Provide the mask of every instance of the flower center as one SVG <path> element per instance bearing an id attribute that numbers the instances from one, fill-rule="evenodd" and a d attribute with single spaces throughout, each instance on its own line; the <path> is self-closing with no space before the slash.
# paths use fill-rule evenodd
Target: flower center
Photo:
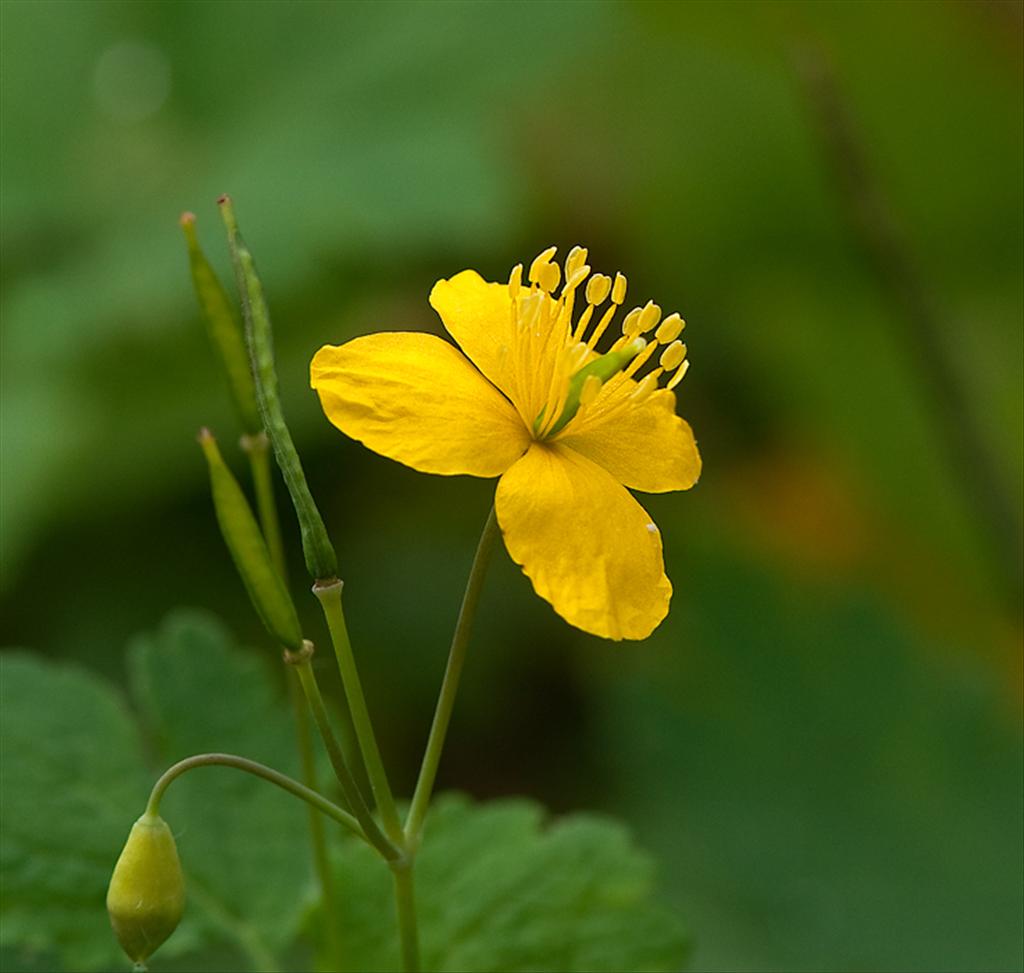
<path id="1" fill-rule="evenodd" d="M 686 322 L 676 313 L 662 319 L 661 308 L 652 302 L 629 311 L 622 320 L 620 335 L 603 354 L 596 349 L 625 300 L 627 282 L 624 275 L 591 274 L 585 249 L 575 246 L 564 261 L 565 281 L 556 297 L 563 270 L 553 259 L 557 249 L 551 246 L 532 262 L 528 275 L 529 285 L 523 286 L 523 265 L 515 266 L 508 281 L 512 319 L 512 347 L 502 348 L 517 379 L 517 406 L 537 441 L 554 437 L 577 417 L 612 418 L 639 405 L 658 388 L 661 377 L 668 374 L 664 388 L 674 389 L 688 370 L 686 347 L 679 338 Z M 637 379 L 638 372 L 660 351 L 658 365 Z M 573 316 L 580 291 L 586 304 L 574 323 Z M 610 299 L 610 304 L 598 317 L 598 310 Z"/>

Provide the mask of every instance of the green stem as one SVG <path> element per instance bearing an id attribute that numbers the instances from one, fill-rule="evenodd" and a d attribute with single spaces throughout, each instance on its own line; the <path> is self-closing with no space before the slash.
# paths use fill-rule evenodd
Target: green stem
<path id="1" fill-rule="evenodd" d="M 205 753 L 186 758 L 173 765 L 158 779 L 151 792 L 146 808 L 146 814 L 158 815 L 160 803 L 169 785 L 183 774 L 195 768 L 206 766 L 226 766 L 246 772 L 273 784 L 299 798 L 345 827 L 364 840 L 365 836 L 357 820 L 350 814 L 316 792 L 295 780 L 267 766 L 240 756 L 224 753 Z"/>
<path id="2" fill-rule="evenodd" d="M 405 867 L 392 867 L 395 884 L 395 897 L 399 931 L 402 962 L 402 968 L 405 973 L 417 973 L 421 968 L 419 951 L 418 930 L 415 903 L 412 862 Z"/>
<path id="3" fill-rule="evenodd" d="M 261 529 L 273 564 L 283 583 L 287 586 L 284 550 L 272 479 L 269 441 L 264 431 L 256 435 L 243 435 L 241 445 L 248 457 Z M 343 951 L 339 929 L 334 919 L 337 901 L 327 853 L 326 838 L 321 817 L 310 807 L 309 824 L 311 855 L 323 905 L 326 949 L 338 968 L 342 967 Z M 312 736 L 299 678 L 287 678 L 289 696 L 293 713 L 304 784 L 316 792 L 318 786 Z"/>
<path id="4" fill-rule="evenodd" d="M 405 828 L 407 844 L 413 849 L 418 848 L 446 737 L 469 641 L 472 626 L 491 554 L 499 532 L 495 510 L 492 506 L 479 541 L 460 609 L 432 725 Z"/>
<path id="5" fill-rule="evenodd" d="M 300 658 L 290 660 L 296 669 L 311 712 L 323 739 L 328 755 L 345 798 L 361 827 L 367 839 L 387 861 L 395 861 L 402 857 L 401 845 L 393 844 L 381 831 L 369 810 L 349 770 L 339 743 L 334 735 L 318 685 L 307 655 Z"/>
<path id="6" fill-rule="evenodd" d="M 309 812 L 309 826 L 311 854 L 324 912 L 324 937 L 326 948 L 337 969 L 342 969 L 344 952 L 339 930 L 335 920 L 337 905 L 333 876 L 330 869 L 325 834 L 321 817 L 310 807 Z M 303 783 L 314 790 L 318 790 L 317 773 L 308 713 L 304 705 L 299 679 L 287 675 L 288 693 L 293 711 L 302 772 Z"/>
<path id="7" fill-rule="evenodd" d="M 286 583 L 286 574 L 284 552 L 281 530 L 275 502 L 271 470 L 269 440 L 264 432 L 257 435 L 246 435 L 242 437 L 241 444 L 248 457 L 255 493 L 260 526 L 270 554 L 272 562 L 282 581 Z"/>
<path id="8" fill-rule="evenodd" d="M 312 590 L 321 603 L 329 628 L 356 734 L 376 803 L 386 832 L 393 843 L 403 849 L 405 844 L 404 834 L 373 729 L 347 631 L 341 599 L 342 583 L 336 579 L 326 584 L 316 583 Z"/>

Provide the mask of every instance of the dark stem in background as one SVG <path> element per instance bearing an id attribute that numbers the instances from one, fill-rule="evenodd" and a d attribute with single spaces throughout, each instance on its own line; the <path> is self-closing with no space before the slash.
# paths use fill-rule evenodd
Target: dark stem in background
<path id="1" fill-rule="evenodd" d="M 824 50 L 806 42 L 794 50 L 793 59 L 802 90 L 812 112 L 815 131 L 844 206 L 845 215 L 865 257 L 886 293 L 898 309 L 912 361 L 918 364 L 952 468 L 958 472 L 964 493 L 984 532 L 1010 607 L 1019 610 L 1024 582 L 1021 543 L 1021 523 L 985 441 L 965 385 L 945 339 L 941 313 L 923 281 L 909 247 L 872 175 L 864 145 Z"/>

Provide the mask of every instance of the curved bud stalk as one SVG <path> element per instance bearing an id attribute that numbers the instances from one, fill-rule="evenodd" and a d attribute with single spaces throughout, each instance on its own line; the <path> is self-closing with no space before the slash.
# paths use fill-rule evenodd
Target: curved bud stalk
<path id="1" fill-rule="evenodd" d="M 269 551 L 246 497 L 221 455 L 214 437 L 207 429 L 202 429 L 198 438 L 208 464 L 212 494 L 217 518 L 222 534 L 254 607 L 271 635 L 290 651 L 297 652 L 303 649 L 302 634 L 295 608 L 287 589 L 273 565 Z"/>
<path id="2" fill-rule="evenodd" d="M 133 962 L 141 966 L 175 930 L 183 914 L 185 901 L 185 884 L 173 836 L 165 821 L 158 815 L 147 812 L 135 822 L 113 871 L 106 899 L 107 909 L 114 932 L 126 954 Z"/>

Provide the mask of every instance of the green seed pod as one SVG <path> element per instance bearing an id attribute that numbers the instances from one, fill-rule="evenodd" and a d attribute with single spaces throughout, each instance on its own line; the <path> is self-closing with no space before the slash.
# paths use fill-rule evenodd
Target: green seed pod
<path id="1" fill-rule="evenodd" d="M 198 437 L 207 461 L 216 516 L 223 536 L 255 609 L 269 632 L 285 647 L 296 653 L 303 648 L 303 640 L 294 604 L 282 580 L 273 566 L 268 548 L 246 497 L 221 456 L 215 440 L 209 430 L 202 429 Z"/>
<path id="2" fill-rule="evenodd" d="M 254 382 L 243 330 L 227 293 L 199 245 L 195 227 L 195 215 L 185 212 L 180 221 L 187 243 L 192 280 L 210 340 L 216 351 L 226 376 L 240 422 L 246 433 L 251 436 L 261 433 L 262 427 L 257 404 Z"/>
<path id="3" fill-rule="evenodd" d="M 218 201 L 225 226 L 245 323 L 246 339 L 252 364 L 257 402 L 265 430 L 272 444 L 276 461 L 284 479 L 299 521 L 305 562 L 309 573 L 316 582 L 336 579 L 338 569 L 336 554 L 319 511 L 309 490 L 302 466 L 283 415 L 279 397 L 270 318 L 261 283 L 250 251 L 239 233 L 231 201 L 228 196 L 222 196 Z"/>
<path id="4" fill-rule="evenodd" d="M 173 835 L 164 820 L 157 815 L 147 813 L 140 817 L 134 824 L 112 874 L 106 900 L 109 917 L 116 936 L 128 957 L 137 964 L 142 964 L 175 930 L 183 914 L 185 899 L 184 881 Z"/>

